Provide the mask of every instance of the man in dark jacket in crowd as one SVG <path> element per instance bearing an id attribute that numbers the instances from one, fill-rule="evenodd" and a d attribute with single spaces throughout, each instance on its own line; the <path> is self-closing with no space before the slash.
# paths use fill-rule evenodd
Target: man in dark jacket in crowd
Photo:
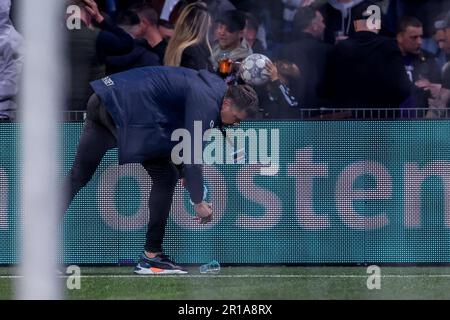
<path id="1" fill-rule="evenodd" d="M 124 30 L 134 38 L 134 47 L 132 51 L 125 55 L 120 55 L 108 56 L 106 59 L 106 75 L 122 72 L 134 68 L 149 66 L 157 66 L 162 65 L 162 62 L 156 53 L 152 52 L 150 47 L 145 39 L 136 39 L 138 34 L 138 30 L 140 26 L 140 18 L 136 13 L 130 10 L 126 10 L 119 13 L 117 19 L 118 26 Z"/>
<path id="2" fill-rule="evenodd" d="M 300 107 L 311 109 L 323 107 L 324 103 L 319 97 L 318 91 L 319 85 L 324 76 L 327 54 L 332 47 L 322 42 L 323 38 L 325 26 L 321 13 L 312 7 L 304 7 L 299 8 L 294 19 L 295 40 L 281 49 L 278 55 L 278 59 L 292 62 L 297 66 L 300 71 L 301 77 L 291 82 L 290 87 L 295 98 L 300 103 Z"/>
<path id="3" fill-rule="evenodd" d="M 324 18 L 326 26 L 324 33 L 324 41 L 330 44 L 334 44 L 347 38 L 355 33 L 354 24 L 356 13 L 355 8 L 366 0 L 328 0 L 327 3 L 320 7 L 319 9 Z"/>
<path id="4" fill-rule="evenodd" d="M 138 15 L 140 19 L 140 24 L 138 29 L 135 34 L 135 38 L 141 39 L 145 39 L 149 46 L 151 51 L 158 55 L 161 62 L 165 61 L 164 60 L 165 53 L 168 43 L 166 39 L 164 39 L 159 27 L 159 18 L 157 12 L 153 7 L 148 4 L 144 3 L 145 4 L 137 4 L 129 8 Z"/>
<path id="5" fill-rule="evenodd" d="M 325 90 L 331 102 L 335 107 L 346 108 L 397 108 L 409 97 L 411 84 L 407 77 L 403 63 L 401 54 L 395 41 L 378 35 L 379 30 L 377 24 L 373 25 L 367 20 L 371 14 L 366 9 L 371 5 L 370 0 L 355 7 L 355 24 L 356 33 L 348 39 L 338 43 L 329 55 Z"/>
<path id="6" fill-rule="evenodd" d="M 255 111 L 258 101 L 256 94 L 249 85 L 240 85 L 227 87 L 221 78 L 205 70 L 197 71 L 191 69 L 170 67 L 145 67 L 113 75 L 91 83 L 95 93 L 88 102 L 87 119 L 78 147 L 74 163 L 66 179 L 66 185 L 70 191 L 67 207 L 80 189 L 88 183 L 106 152 L 118 146 L 119 164 L 140 163 L 145 167 L 153 182 L 149 203 L 150 216 L 145 249 L 134 272 L 140 274 L 173 274 L 186 272 L 163 254 L 162 245 L 174 191 L 180 175 L 176 166 L 179 158 L 174 159 L 173 152 L 176 142 L 172 140 L 175 129 L 183 129 L 190 134 L 191 153 L 183 149 L 182 161 L 185 183 L 200 223 L 208 223 L 212 217 L 211 205 L 203 201 L 202 148 L 202 141 L 199 150 L 198 139 L 202 139 L 204 132 L 210 128 L 236 124 Z"/>
<path id="7" fill-rule="evenodd" d="M 432 54 L 426 51 L 421 48 L 423 40 L 423 26 L 420 20 L 414 17 L 403 17 L 399 23 L 397 33 L 397 42 L 403 57 L 404 64 L 408 77 L 412 84 L 412 89 L 410 102 L 404 107 L 417 108 L 426 108 L 428 105 L 428 95 L 426 91 L 415 86 L 415 85 L 419 80 L 437 84 L 441 83 L 441 72 Z"/>
<path id="8" fill-rule="evenodd" d="M 79 27 L 68 30 L 67 45 L 67 52 L 69 69 L 70 83 L 67 95 L 66 109 L 73 110 L 85 110 L 87 102 L 92 92 L 88 82 L 105 77 L 105 61 L 107 56 L 112 55 L 123 55 L 129 53 L 133 48 L 133 39 L 123 30 L 103 17 L 99 10 L 94 0 L 69 0 L 67 5 L 77 5 L 81 10 L 81 22 Z M 70 16 L 68 22 L 74 20 Z"/>

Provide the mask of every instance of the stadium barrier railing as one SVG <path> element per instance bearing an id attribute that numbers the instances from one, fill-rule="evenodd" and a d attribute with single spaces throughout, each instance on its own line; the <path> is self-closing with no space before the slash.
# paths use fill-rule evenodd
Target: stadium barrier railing
<path id="1" fill-rule="evenodd" d="M 323 120 L 409 120 L 440 120 L 450 119 L 450 109 L 446 108 L 410 108 L 406 109 L 382 108 L 325 108 L 303 109 L 299 109 L 298 117 L 286 119 L 279 118 L 275 119 L 271 118 L 256 117 L 248 120 L 249 121 L 280 120 L 308 120 L 312 121 Z M 82 110 L 76 110 L 72 111 L 62 111 L 59 120 L 63 122 L 83 122 L 86 118 L 86 111 Z M 20 120 L 20 112 L 17 112 L 14 117 L 18 123 Z M 0 120 L 0 122 L 10 122 L 6 120 Z"/>

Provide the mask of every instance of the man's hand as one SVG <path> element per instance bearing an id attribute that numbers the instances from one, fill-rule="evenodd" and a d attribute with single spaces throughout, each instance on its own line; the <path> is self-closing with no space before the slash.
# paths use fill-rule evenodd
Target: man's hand
<path id="1" fill-rule="evenodd" d="M 429 98 L 428 101 L 429 107 L 436 108 L 440 108 L 444 109 L 446 106 L 446 102 L 441 99 L 433 99 Z"/>
<path id="2" fill-rule="evenodd" d="M 208 223 L 212 221 L 212 206 L 210 203 L 204 202 L 200 202 L 202 203 L 196 204 L 194 205 L 194 209 L 197 215 L 194 219 L 194 220 L 198 220 L 199 224 L 204 224 Z"/>
<path id="3" fill-rule="evenodd" d="M 86 7 L 85 7 L 88 12 L 93 18 L 97 23 L 101 23 L 104 19 L 104 18 L 100 12 L 96 3 L 94 0 L 83 0 L 83 3 L 84 1 Z"/>
<path id="4" fill-rule="evenodd" d="M 269 74 L 271 83 L 272 82 L 276 82 L 275 81 L 279 80 L 279 75 L 278 70 L 275 64 L 273 64 L 270 60 L 266 65 L 266 69 Z"/>
<path id="5" fill-rule="evenodd" d="M 432 99 L 438 99 L 442 88 L 442 85 L 437 83 L 432 83 L 428 80 L 426 79 L 423 79 L 416 81 L 415 84 L 418 88 L 428 91 L 429 91 Z"/>
<path id="6" fill-rule="evenodd" d="M 450 90 L 442 87 L 437 98 L 433 98 L 428 99 L 428 102 L 430 107 L 446 109 L 450 101 Z"/>

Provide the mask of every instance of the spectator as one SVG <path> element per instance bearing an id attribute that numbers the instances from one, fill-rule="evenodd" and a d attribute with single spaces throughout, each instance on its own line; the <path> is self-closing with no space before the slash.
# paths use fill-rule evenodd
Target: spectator
<path id="1" fill-rule="evenodd" d="M 283 15 L 284 33 L 287 34 L 291 32 L 292 30 L 294 17 L 299 7 L 302 2 L 302 0 L 282 0 L 283 6 L 284 6 L 283 11 Z"/>
<path id="2" fill-rule="evenodd" d="M 424 34 L 425 38 L 430 38 L 432 34 L 434 22 L 434 18 L 443 12 L 450 10 L 450 1 L 448 0 L 418 1 L 404 0 L 390 0 L 386 18 L 387 21 L 386 26 L 395 34 L 399 21 L 406 16 L 412 16 L 417 17 L 420 21 L 424 22 Z"/>
<path id="3" fill-rule="evenodd" d="M 293 21 L 296 13 L 299 8 L 311 5 L 314 1 L 315 0 L 282 0 L 283 6 L 284 6 L 283 11 L 284 32 L 287 34 L 291 32 L 293 27 Z"/>
<path id="4" fill-rule="evenodd" d="M 265 35 L 266 40 L 267 38 L 267 50 L 270 52 L 275 52 L 282 45 L 284 37 L 283 30 L 283 5 L 281 1 L 265 0 L 256 0 L 260 6 L 259 14 L 257 17 L 264 27 Z"/>
<path id="5" fill-rule="evenodd" d="M 183 9 L 175 27 L 175 31 L 169 42 L 166 52 L 164 62 L 165 66 L 180 66 L 197 70 L 206 69 L 213 71 L 212 61 L 211 57 L 212 51 L 208 36 L 210 26 L 212 22 L 205 3 L 198 2 L 189 5 Z"/>
<path id="6" fill-rule="evenodd" d="M 70 110 L 85 110 L 87 101 L 92 93 L 89 83 L 94 80 L 101 78 L 105 76 L 105 68 L 104 66 L 107 56 L 116 55 L 123 55 L 128 53 L 134 48 L 133 40 L 126 32 L 103 17 L 96 4 L 93 0 L 69 0 L 68 5 L 77 5 L 81 10 L 81 25 L 79 29 L 68 30 L 68 53 L 70 81 L 71 84 L 68 95 L 67 108 Z"/>
<path id="7" fill-rule="evenodd" d="M 158 15 L 154 8 L 148 4 L 139 4 L 131 7 L 130 10 L 134 11 L 138 15 L 140 19 L 140 26 L 139 30 L 136 34 L 136 38 L 141 38 L 146 40 L 150 46 L 151 50 L 158 55 L 160 61 L 164 61 L 164 57 L 167 46 L 167 40 L 164 39 L 158 26 Z"/>
<path id="8" fill-rule="evenodd" d="M 447 62 L 443 69 L 442 78 L 442 87 L 437 95 L 432 93 L 432 97 L 429 101 L 429 107 L 438 108 L 427 113 L 427 118 L 434 118 L 442 116 L 448 117 L 448 109 L 450 106 L 450 62 Z M 446 17 L 445 24 L 445 47 L 450 47 L 450 11 Z M 440 113 L 437 109 L 442 109 L 445 111 Z M 433 88 L 431 87 L 426 89 L 432 90 Z"/>
<path id="9" fill-rule="evenodd" d="M 431 91 L 431 96 L 428 102 L 430 110 L 426 113 L 426 118 L 443 118 L 441 117 L 448 118 L 449 116 L 448 109 L 450 106 L 450 61 L 443 67 L 443 82 L 441 88 L 434 88 L 438 91 L 436 95 L 433 91 L 433 86 L 427 87 L 427 89 Z"/>
<path id="10" fill-rule="evenodd" d="M 195 1 L 193 0 L 147 0 L 151 7 L 156 11 L 158 18 L 157 25 L 158 23 L 158 29 L 163 38 L 168 41 L 173 34 L 175 24 L 179 16 L 181 11 L 187 3 Z"/>
<path id="11" fill-rule="evenodd" d="M 328 0 L 328 3 L 324 4 L 320 9 L 325 21 L 326 27 L 324 37 L 325 42 L 331 44 L 344 40 L 355 33 L 354 24 L 355 11 L 354 8 L 365 0 Z"/>
<path id="12" fill-rule="evenodd" d="M 246 22 L 244 14 L 236 10 L 231 10 L 223 13 L 216 21 L 217 24 L 216 35 L 218 42 L 213 49 L 213 55 L 212 53 L 214 68 L 217 69 L 219 59 L 224 56 L 226 56 L 234 62 L 240 61 L 252 54 L 252 50 L 244 40 L 243 42 L 243 32 Z"/>
<path id="13" fill-rule="evenodd" d="M 293 62 L 301 71 L 302 77 L 292 81 L 291 86 L 292 92 L 303 108 L 315 108 L 322 107 L 325 102 L 320 99 L 318 91 L 319 84 L 324 77 L 324 75 L 327 54 L 332 47 L 322 42 L 325 26 L 321 13 L 312 7 L 303 7 L 297 11 L 294 21 L 294 41 L 281 49 L 278 55 L 279 59 Z"/>
<path id="14" fill-rule="evenodd" d="M 180 9 L 184 6 L 184 1 L 176 0 L 165 0 L 160 14 L 158 23 L 160 32 L 163 37 L 168 41 L 172 36 L 174 32 L 174 26 L 178 18 L 178 14 Z"/>
<path id="15" fill-rule="evenodd" d="M 443 45 L 443 50 L 445 51 L 446 55 L 447 61 L 450 61 L 450 10 L 447 14 L 445 21 L 444 36 L 445 34 Z M 450 72 L 449 63 L 447 62 L 443 69 L 443 82 L 446 82 L 447 89 L 450 85 Z"/>
<path id="16" fill-rule="evenodd" d="M 422 49 L 421 48 L 423 37 L 423 25 L 416 17 L 403 17 L 400 22 L 397 31 L 397 42 L 403 57 L 408 76 L 412 82 L 414 82 L 420 79 L 427 79 L 432 82 L 440 82 L 440 72 L 432 54 Z"/>
<path id="17" fill-rule="evenodd" d="M 396 40 L 402 54 L 405 68 L 410 81 L 416 84 L 420 80 L 425 81 L 428 83 L 440 83 L 441 81 L 440 70 L 432 54 L 422 49 L 423 25 L 417 18 L 411 17 L 405 17 L 401 19 L 398 27 Z M 409 103 L 404 105 L 405 108 L 411 107 L 416 108 L 426 108 L 428 105 L 428 92 L 419 87 L 412 86 L 412 95 Z"/>
<path id="18" fill-rule="evenodd" d="M 247 43 L 254 53 L 266 54 L 266 51 L 261 41 L 257 38 L 259 27 L 259 23 L 256 17 L 249 13 L 246 16 L 246 25 L 244 31 L 244 38 Z"/>
<path id="19" fill-rule="evenodd" d="M 450 11 L 449 11 L 446 16 L 445 20 L 444 21 L 445 28 L 444 29 L 444 33 L 443 50 L 445 54 L 446 59 L 446 63 L 450 61 L 450 16 Z M 443 67 L 443 72 L 445 71 Z"/>
<path id="20" fill-rule="evenodd" d="M 436 48 L 434 53 L 436 62 L 441 71 L 446 62 L 450 60 L 450 48 L 446 48 L 445 43 L 445 29 L 446 25 L 445 21 L 446 17 L 444 14 L 441 19 L 437 20 L 434 25 L 435 31 L 433 35 L 433 40 L 436 45 Z"/>
<path id="21" fill-rule="evenodd" d="M 15 117 L 15 111 L 17 107 L 14 99 L 18 92 L 19 88 L 19 78 L 22 67 L 21 47 L 23 40 L 21 35 L 15 29 L 10 19 L 10 12 L 11 4 L 10 0 L 4 0 L 0 2 L 0 57 L 3 57 L 0 61 L 0 120 L 13 120 Z"/>
<path id="22" fill-rule="evenodd" d="M 342 108 L 397 108 L 409 97 L 411 85 L 405 72 L 401 54 L 395 41 L 378 35 L 380 29 L 369 29 L 366 20 L 368 16 L 367 9 L 372 3 L 368 1 L 354 8 L 354 26 L 356 33 L 348 39 L 338 43 L 330 54 L 327 69 L 326 85 L 325 86 L 327 94 L 334 106 Z"/>
<path id="23" fill-rule="evenodd" d="M 260 103 L 260 111 L 259 118 L 270 119 L 297 119 L 301 118 L 299 103 L 291 93 L 289 86 L 289 83 L 294 79 L 298 79 L 300 76 L 300 71 L 296 65 L 287 61 L 276 61 L 276 62 L 268 64 L 267 69 L 270 76 L 270 82 L 264 87 L 255 87 Z"/>
<path id="24" fill-rule="evenodd" d="M 146 40 L 142 39 L 134 39 L 134 47 L 132 51 L 126 55 L 116 56 L 108 56 L 106 59 L 106 74 L 108 75 L 125 71 L 134 68 L 149 66 L 157 66 L 162 64 L 156 53 L 152 52 Z M 118 26 L 124 30 L 134 38 L 136 38 L 139 33 L 140 24 L 140 20 L 138 15 L 132 11 L 128 10 L 119 13 L 117 17 Z"/>

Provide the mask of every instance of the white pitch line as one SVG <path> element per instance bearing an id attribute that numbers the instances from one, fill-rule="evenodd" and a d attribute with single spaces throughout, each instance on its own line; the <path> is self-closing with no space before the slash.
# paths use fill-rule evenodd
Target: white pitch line
<path id="1" fill-rule="evenodd" d="M 92 279 L 101 278 L 112 278 L 110 279 L 119 278 L 131 279 L 156 278 L 224 278 L 366 278 L 371 275 L 85 275 L 81 275 L 80 278 Z M 381 275 L 380 278 L 450 278 L 450 274 L 438 274 L 436 275 Z M 0 279 L 13 279 L 22 278 L 23 276 L 12 275 L 8 276 L 0 276 Z M 59 278 L 68 278 L 71 276 L 59 276 Z"/>

